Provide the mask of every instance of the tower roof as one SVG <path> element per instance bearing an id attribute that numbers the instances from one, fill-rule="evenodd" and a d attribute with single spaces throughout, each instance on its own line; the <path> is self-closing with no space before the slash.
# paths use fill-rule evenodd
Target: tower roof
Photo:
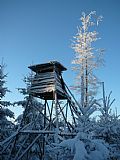
<path id="1" fill-rule="evenodd" d="M 39 73 L 45 72 L 49 72 L 53 70 L 55 66 L 55 68 L 56 68 L 61 72 L 67 70 L 62 64 L 56 61 L 50 61 L 50 62 L 42 64 L 33 65 L 28 67 L 29 68 L 33 71 Z"/>

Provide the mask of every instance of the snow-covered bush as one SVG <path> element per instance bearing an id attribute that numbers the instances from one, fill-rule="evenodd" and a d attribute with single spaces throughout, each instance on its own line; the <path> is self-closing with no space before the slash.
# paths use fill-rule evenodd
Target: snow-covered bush
<path id="1" fill-rule="evenodd" d="M 109 158 L 109 154 L 108 145 L 103 141 L 98 139 L 94 139 L 87 134 L 79 132 L 76 137 L 72 139 L 68 139 L 63 141 L 59 144 L 54 144 L 55 147 L 54 148 L 49 150 L 49 157 L 51 157 L 51 160 L 53 156 L 57 158 L 55 159 L 62 160 L 68 160 L 66 159 L 73 160 L 94 160 L 92 159 L 101 160 L 108 160 Z"/>

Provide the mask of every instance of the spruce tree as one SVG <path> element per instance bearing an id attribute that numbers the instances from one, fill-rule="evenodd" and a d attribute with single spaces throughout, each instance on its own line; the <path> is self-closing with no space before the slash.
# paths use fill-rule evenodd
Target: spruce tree
<path id="1" fill-rule="evenodd" d="M 4 74 L 4 72 L 5 64 L 1 63 L 0 68 L 0 142 L 4 140 L 8 137 L 9 137 L 12 132 L 14 125 L 9 119 L 8 121 L 8 117 L 10 118 L 14 118 L 14 114 L 10 109 L 6 108 L 12 104 L 8 101 L 3 100 L 3 99 L 8 91 L 9 91 L 7 87 L 5 87 L 6 80 L 5 82 L 5 80 L 7 76 L 8 75 Z"/>
<path id="2" fill-rule="evenodd" d="M 107 96 L 105 91 L 104 82 L 102 82 L 103 94 L 102 102 L 99 108 L 99 110 L 101 114 L 99 116 L 99 120 L 97 122 L 97 126 L 95 130 L 96 137 L 100 139 L 103 139 L 107 144 L 108 142 L 111 153 L 111 159 L 120 159 L 120 123 L 119 114 L 118 116 L 116 111 L 116 113 L 113 112 L 112 105 L 114 103 L 115 99 L 111 100 L 111 97 L 112 91 L 110 92 L 108 96 Z"/>

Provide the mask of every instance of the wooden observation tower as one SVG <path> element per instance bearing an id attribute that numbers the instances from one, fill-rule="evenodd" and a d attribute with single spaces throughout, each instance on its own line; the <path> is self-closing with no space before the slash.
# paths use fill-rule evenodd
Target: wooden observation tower
<path id="1" fill-rule="evenodd" d="M 63 138 L 66 137 L 72 137 L 76 135 L 75 126 L 76 124 L 75 113 L 77 113 L 77 107 L 75 106 L 79 105 L 65 83 L 62 77 L 62 72 L 67 70 L 63 65 L 56 61 L 50 61 L 52 62 L 42 64 L 34 65 L 27 67 L 30 68 L 34 73 L 34 77 L 32 78 L 30 87 L 28 88 L 29 98 L 28 102 L 26 105 L 25 110 L 23 114 L 23 118 L 20 126 L 14 135 L 13 135 L 3 142 L 2 143 L 3 148 L 1 153 L 4 154 L 6 151 L 8 154 L 8 158 L 5 160 L 26 160 L 30 159 L 30 155 L 35 153 L 32 153 L 32 148 L 34 145 L 38 145 L 40 149 L 38 150 L 36 154 L 39 159 L 44 160 L 47 154 L 47 148 L 46 146 L 50 143 L 60 143 Z M 38 117 L 33 118 L 32 122 L 27 123 L 23 123 L 29 112 L 30 107 L 31 107 L 39 112 L 40 116 L 36 116 Z M 35 97 L 41 99 L 42 103 L 39 107 L 34 106 L 31 105 L 31 101 L 32 97 Z M 39 117 L 41 117 L 42 121 L 41 122 L 41 128 L 38 129 L 36 126 L 37 126 L 39 119 Z M 24 136 L 23 142 L 21 142 L 21 145 L 18 145 L 18 141 L 19 143 L 22 135 L 22 137 Z"/>
<path id="2" fill-rule="evenodd" d="M 53 100 L 57 98 L 58 99 L 66 99 L 67 97 L 67 96 L 64 84 L 62 77 L 62 71 L 68 70 L 65 67 L 58 62 L 57 61 L 53 61 L 48 63 L 35 65 L 29 67 L 32 71 L 36 73 L 34 78 L 33 79 L 30 89 L 30 94 L 36 97 L 38 97 L 45 100 Z"/>

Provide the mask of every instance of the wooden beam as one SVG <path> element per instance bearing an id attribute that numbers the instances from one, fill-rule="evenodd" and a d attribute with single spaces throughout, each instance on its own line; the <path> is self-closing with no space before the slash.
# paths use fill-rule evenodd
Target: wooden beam
<path id="1" fill-rule="evenodd" d="M 55 134 L 55 131 L 51 131 L 47 130 L 49 131 L 45 130 L 24 130 L 22 131 L 19 132 L 25 134 L 31 133 L 29 134 Z M 62 135 L 71 136 L 75 136 L 78 134 L 74 132 L 75 133 L 69 132 L 58 132 L 58 135 Z"/>
<path id="2" fill-rule="evenodd" d="M 20 160 L 25 154 L 34 144 L 41 135 L 40 133 L 33 141 L 24 151 L 20 156 L 15 159 L 16 160 Z"/>

